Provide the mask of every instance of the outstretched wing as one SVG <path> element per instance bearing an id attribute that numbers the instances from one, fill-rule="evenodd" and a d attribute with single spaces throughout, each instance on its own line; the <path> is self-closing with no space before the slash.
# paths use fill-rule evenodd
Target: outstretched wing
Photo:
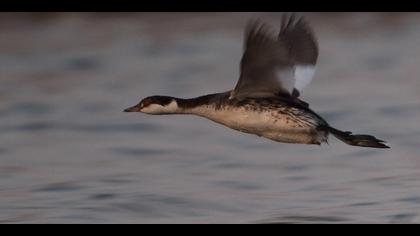
<path id="1" fill-rule="evenodd" d="M 280 31 L 277 37 L 271 32 L 267 25 L 258 21 L 253 21 L 249 23 L 245 31 L 244 53 L 240 64 L 241 74 L 238 82 L 230 97 L 239 99 L 249 97 L 267 97 L 283 95 L 287 95 L 298 97 L 303 88 L 307 86 L 311 81 L 315 71 L 315 66 L 318 55 L 318 47 L 314 36 L 308 24 L 301 18 L 297 18 L 293 15 L 289 16 L 284 15 L 281 24 Z"/>

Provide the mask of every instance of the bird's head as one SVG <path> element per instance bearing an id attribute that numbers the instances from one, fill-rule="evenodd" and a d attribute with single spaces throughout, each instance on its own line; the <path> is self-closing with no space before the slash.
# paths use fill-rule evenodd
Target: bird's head
<path id="1" fill-rule="evenodd" d="M 172 97 L 164 96 L 151 96 L 143 99 L 136 105 L 132 107 L 125 109 L 124 112 L 142 112 L 142 113 L 158 115 L 161 114 L 171 114 L 176 113 L 178 109 L 178 105 L 176 99 Z"/>

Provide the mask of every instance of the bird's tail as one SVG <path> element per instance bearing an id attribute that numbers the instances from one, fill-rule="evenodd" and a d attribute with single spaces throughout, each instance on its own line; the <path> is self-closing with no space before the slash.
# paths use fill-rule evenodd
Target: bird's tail
<path id="1" fill-rule="evenodd" d="M 346 132 L 338 130 L 334 128 L 330 127 L 328 127 L 328 131 L 340 140 L 350 145 L 354 146 L 358 146 L 376 148 L 391 148 L 385 144 L 384 145 L 385 141 L 381 140 L 378 139 L 371 135 L 356 135 L 351 132 L 346 131 Z"/>

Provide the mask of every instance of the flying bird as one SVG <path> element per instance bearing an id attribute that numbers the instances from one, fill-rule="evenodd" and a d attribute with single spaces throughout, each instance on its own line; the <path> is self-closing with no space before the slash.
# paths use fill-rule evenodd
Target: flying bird
<path id="1" fill-rule="evenodd" d="M 140 112 L 153 115 L 188 114 L 200 116 L 241 132 L 258 135 L 274 141 L 286 143 L 313 144 L 320 145 L 327 142 L 330 134 L 349 145 L 376 148 L 389 148 L 384 141 L 378 139 L 371 135 L 357 134 L 347 131 L 342 131 L 331 126 L 319 115 L 309 108 L 309 104 L 299 98 L 304 88 L 310 84 L 315 72 L 315 68 L 318 57 L 318 43 L 311 28 L 304 18 L 293 15 L 283 15 L 278 34 L 273 33 L 268 25 L 257 20 L 253 20 L 248 23 L 245 30 L 244 50 L 240 65 L 240 76 L 234 90 L 206 95 L 188 99 L 178 98 L 167 96 L 152 96 L 142 99 L 140 103 L 123 111 L 128 112 Z"/>

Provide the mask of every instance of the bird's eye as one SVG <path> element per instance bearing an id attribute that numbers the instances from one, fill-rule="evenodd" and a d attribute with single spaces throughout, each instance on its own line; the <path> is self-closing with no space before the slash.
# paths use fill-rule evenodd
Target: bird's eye
<path id="1" fill-rule="evenodd" d="M 140 107 L 143 108 L 147 107 L 151 104 L 150 103 L 149 101 L 144 101 L 140 103 Z"/>

